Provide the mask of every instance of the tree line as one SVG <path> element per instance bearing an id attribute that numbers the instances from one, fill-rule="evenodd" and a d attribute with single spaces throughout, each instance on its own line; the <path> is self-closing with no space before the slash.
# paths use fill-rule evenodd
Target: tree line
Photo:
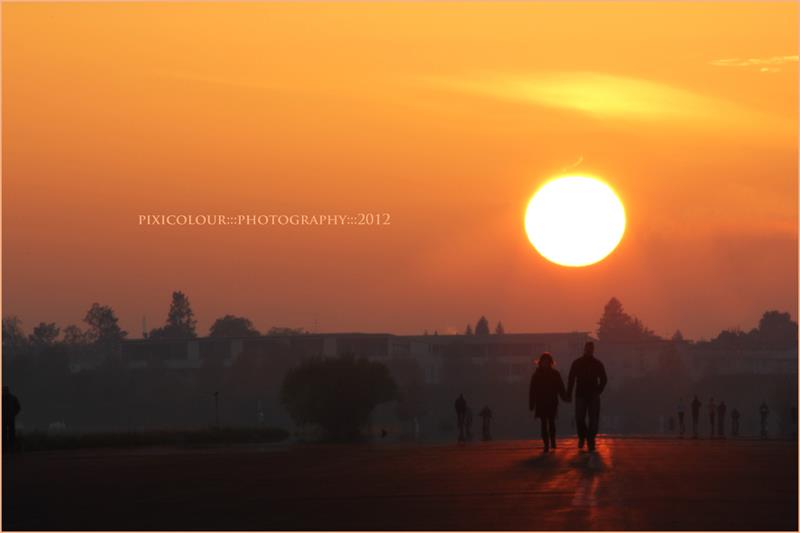
<path id="1" fill-rule="evenodd" d="M 733 349 L 756 350 L 785 350 L 797 347 L 798 337 L 798 323 L 792 320 L 790 313 L 774 310 L 764 311 L 757 327 L 745 332 L 738 328 L 731 328 L 723 330 L 711 340 L 703 340 L 692 343 L 697 347 L 706 349 L 729 350 Z M 597 338 L 600 342 L 615 343 L 645 342 L 664 339 L 657 335 L 638 318 L 627 313 L 619 300 L 614 297 L 609 300 L 597 325 Z M 670 340 L 678 342 L 686 342 L 680 330 L 676 330 Z"/>
<path id="2" fill-rule="evenodd" d="M 22 327 L 22 322 L 15 316 L 4 317 L 2 323 L 2 342 L 4 353 L 13 355 L 23 355 L 29 352 L 39 353 L 57 348 L 68 350 L 90 351 L 111 354 L 129 334 L 119 326 L 119 321 L 112 307 L 94 302 L 83 318 L 84 328 L 74 324 L 68 325 L 62 329 L 55 323 L 41 322 L 33 327 L 30 334 L 26 335 Z M 188 298 L 182 291 L 174 291 L 164 325 L 143 333 L 145 338 L 154 340 L 173 339 L 189 339 L 197 337 L 197 321 Z M 260 336 L 264 334 L 255 328 L 251 320 L 245 317 L 227 314 L 213 321 L 209 329 L 209 337 L 251 337 Z M 265 334 L 270 335 L 302 334 L 307 332 L 302 328 L 272 327 Z"/>

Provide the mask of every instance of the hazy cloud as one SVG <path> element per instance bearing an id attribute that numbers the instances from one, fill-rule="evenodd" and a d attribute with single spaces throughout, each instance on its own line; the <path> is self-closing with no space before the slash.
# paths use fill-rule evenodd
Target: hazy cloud
<path id="1" fill-rule="evenodd" d="M 798 63 L 798 55 L 785 55 L 783 56 L 777 56 L 757 58 L 730 58 L 714 60 L 710 62 L 711 65 L 723 67 L 731 67 L 748 68 L 756 70 L 760 72 L 770 73 L 779 72 L 782 65 Z"/>
<path id="2" fill-rule="evenodd" d="M 610 118 L 630 120 L 670 121 L 692 122 L 697 124 L 738 123 L 765 119 L 759 113 L 737 103 L 701 94 L 673 85 L 637 78 L 590 72 L 555 72 L 535 75 L 505 74 L 482 74 L 469 78 L 428 80 L 437 87 L 460 92 L 547 107 L 570 110 L 601 118 Z"/>

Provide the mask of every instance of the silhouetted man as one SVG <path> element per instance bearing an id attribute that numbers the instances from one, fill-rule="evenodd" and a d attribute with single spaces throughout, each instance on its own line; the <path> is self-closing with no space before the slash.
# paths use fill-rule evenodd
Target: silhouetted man
<path id="1" fill-rule="evenodd" d="M 721 401 L 717 409 L 718 427 L 718 437 L 725 438 L 724 426 L 726 410 L 726 406 L 724 401 Z"/>
<path id="2" fill-rule="evenodd" d="M 739 434 L 740 412 L 734 407 L 732 410 L 731 415 L 732 422 L 731 427 L 731 432 L 732 436 L 737 437 Z"/>
<path id="3" fill-rule="evenodd" d="M 702 405 L 696 394 L 691 404 L 692 414 L 693 434 L 693 438 L 696 439 L 698 438 L 698 424 L 701 405 Z"/>
<path id="4" fill-rule="evenodd" d="M 769 412 L 769 408 L 765 402 L 762 403 L 759 409 L 760 416 L 761 434 L 761 438 L 766 439 L 768 434 L 767 431 L 767 424 Z"/>
<path id="5" fill-rule="evenodd" d="M 457 416 L 457 422 L 459 433 L 458 440 L 459 442 L 464 441 L 464 424 L 467 405 L 462 393 L 461 393 L 455 402 L 455 408 Z"/>
<path id="6" fill-rule="evenodd" d="M 488 406 L 484 406 L 484 408 L 480 411 L 479 415 L 482 419 L 482 437 L 484 441 L 491 441 L 491 427 L 492 411 Z"/>
<path id="7" fill-rule="evenodd" d="M 678 418 L 679 432 L 680 437 L 683 438 L 685 431 L 685 424 L 684 420 L 685 410 L 685 406 L 681 397 L 679 400 L 677 407 Z"/>
<path id="8" fill-rule="evenodd" d="M 710 424 L 710 434 L 711 438 L 714 438 L 715 434 L 716 405 L 712 396 L 709 401 L 708 408 Z"/>
<path id="9" fill-rule="evenodd" d="M 573 389 L 575 389 L 575 415 L 579 441 L 579 448 L 583 448 L 585 442 L 588 442 L 588 451 L 594 451 L 598 429 L 600 406 L 600 396 L 608 382 L 604 366 L 599 360 L 594 357 L 594 343 L 590 341 L 585 344 L 583 355 L 572 363 L 569 373 L 568 381 L 567 398 L 572 398 Z"/>
<path id="10" fill-rule="evenodd" d="M 15 419 L 21 409 L 20 403 L 15 395 L 11 394 L 7 386 L 3 386 L 2 393 L 2 430 L 3 452 L 13 452 L 16 438 L 15 423 Z"/>

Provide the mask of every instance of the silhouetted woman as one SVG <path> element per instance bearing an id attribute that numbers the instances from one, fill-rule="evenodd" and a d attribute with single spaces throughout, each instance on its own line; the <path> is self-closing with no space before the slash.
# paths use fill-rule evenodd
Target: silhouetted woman
<path id="1" fill-rule="evenodd" d="M 541 420 L 541 434 L 544 444 L 544 451 L 548 452 L 550 448 L 556 449 L 556 438 L 555 421 L 558 406 L 559 396 L 565 401 L 569 401 L 563 381 L 559 372 L 553 368 L 554 364 L 553 359 L 550 353 L 546 352 L 539 357 L 537 368 L 533 374 L 531 380 L 529 396 L 529 409 L 535 412 L 535 416 Z"/>

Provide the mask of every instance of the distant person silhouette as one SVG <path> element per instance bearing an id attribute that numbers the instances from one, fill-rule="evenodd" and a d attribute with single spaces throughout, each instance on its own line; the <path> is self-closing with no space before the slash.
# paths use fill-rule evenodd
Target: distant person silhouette
<path id="1" fill-rule="evenodd" d="M 473 416 L 472 409 L 467 405 L 465 413 L 464 425 L 465 427 L 465 436 L 467 441 L 472 441 L 472 432 Z"/>
<path id="2" fill-rule="evenodd" d="M 734 438 L 739 436 L 740 412 L 734 407 L 731 413 L 731 434 Z"/>
<path id="3" fill-rule="evenodd" d="M 691 404 L 692 414 L 693 436 L 694 440 L 698 438 L 698 424 L 700 412 L 700 409 L 702 405 L 696 394 Z"/>
<path id="4" fill-rule="evenodd" d="M 584 447 L 584 442 L 588 442 L 589 451 L 594 451 L 599 422 L 600 402 L 600 396 L 608 382 L 604 365 L 594 357 L 594 343 L 590 341 L 585 343 L 583 355 L 574 361 L 571 366 L 568 379 L 567 398 L 572 398 L 573 388 L 575 392 L 575 416 L 579 440 L 578 444 L 580 449 Z"/>
<path id="5" fill-rule="evenodd" d="M 480 411 L 479 415 L 482 419 L 482 437 L 484 441 L 492 441 L 491 433 L 491 429 L 492 411 L 488 406 L 484 406 L 484 408 Z"/>
<path id="6" fill-rule="evenodd" d="M 717 435 L 720 438 L 725 438 L 725 417 L 727 408 L 724 401 L 721 401 L 717 409 L 718 428 Z"/>
<path id="7" fill-rule="evenodd" d="M 463 442 L 465 438 L 464 430 L 466 409 L 467 408 L 466 401 L 461 393 L 455 402 L 455 409 L 457 416 L 457 422 L 459 435 L 458 436 L 458 441 Z"/>
<path id="8" fill-rule="evenodd" d="M 679 434 L 680 438 L 683 438 L 685 431 L 685 406 L 682 397 L 678 400 L 677 410 L 678 418 Z"/>
<path id="9" fill-rule="evenodd" d="M 708 404 L 708 409 L 710 424 L 710 437 L 713 439 L 715 436 L 715 430 L 716 424 L 715 426 L 716 411 L 717 409 L 713 397 L 711 397 Z"/>
<path id="10" fill-rule="evenodd" d="M 544 445 L 544 452 L 549 452 L 550 448 L 557 449 L 555 419 L 557 415 L 558 401 L 560 396 L 564 401 L 568 401 L 567 393 L 561 375 L 554 367 L 554 362 L 550 353 L 545 352 L 539 357 L 536 370 L 532 374 L 529 391 L 529 409 L 535 413 L 535 417 L 539 418 L 541 423 L 541 435 Z"/>
<path id="11" fill-rule="evenodd" d="M 760 416 L 761 436 L 762 440 L 768 438 L 767 425 L 769 413 L 769 409 L 766 402 L 762 402 L 762 403 L 759 409 Z"/>
<path id="12" fill-rule="evenodd" d="M 11 394 L 8 386 L 3 386 L 2 393 L 2 434 L 3 452 L 13 452 L 16 441 L 16 431 L 15 418 L 21 410 L 20 402 L 15 395 Z"/>

